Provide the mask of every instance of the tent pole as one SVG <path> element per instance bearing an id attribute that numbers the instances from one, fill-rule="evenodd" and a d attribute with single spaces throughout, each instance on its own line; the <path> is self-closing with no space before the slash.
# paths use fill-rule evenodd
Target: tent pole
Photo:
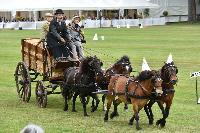
<path id="1" fill-rule="evenodd" d="M 100 29 L 102 26 L 101 22 L 102 20 L 102 10 L 100 10 Z"/>
<path id="2" fill-rule="evenodd" d="M 81 18 L 82 13 L 81 9 L 80 11 L 79 9 L 79 15 Z"/>
<path id="3" fill-rule="evenodd" d="M 120 19 L 120 8 L 118 13 L 119 21 Z"/>

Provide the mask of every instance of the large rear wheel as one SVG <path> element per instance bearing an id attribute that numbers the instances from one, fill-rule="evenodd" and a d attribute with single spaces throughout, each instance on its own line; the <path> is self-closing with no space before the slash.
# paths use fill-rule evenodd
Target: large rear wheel
<path id="1" fill-rule="evenodd" d="M 16 85 L 17 91 L 19 98 L 23 100 L 25 102 L 29 102 L 31 95 L 31 80 L 28 68 L 27 67 L 24 62 L 19 62 L 16 68 L 14 76 L 15 76 Z"/>

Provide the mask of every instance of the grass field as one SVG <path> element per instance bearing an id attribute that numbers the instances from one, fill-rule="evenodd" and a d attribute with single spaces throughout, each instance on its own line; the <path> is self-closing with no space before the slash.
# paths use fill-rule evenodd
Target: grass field
<path id="1" fill-rule="evenodd" d="M 136 71 L 140 71 L 141 69 L 142 58 L 145 57 L 152 69 L 160 69 L 171 51 L 175 63 L 179 69 L 179 81 L 177 86 L 175 87 L 176 91 L 175 96 L 169 117 L 167 120 L 166 127 L 162 129 L 158 128 L 156 125 L 150 126 L 148 124 L 147 118 L 143 110 L 140 113 L 140 123 L 143 130 L 137 132 L 156 132 L 167 133 L 176 132 L 185 133 L 200 132 L 200 105 L 196 105 L 195 88 L 195 80 L 190 78 L 189 74 L 191 72 L 200 70 L 200 24 L 175 24 L 171 25 L 163 26 L 146 27 L 143 29 L 134 28 L 128 29 L 114 29 L 110 28 L 96 29 L 85 29 L 87 43 L 85 46 L 86 54 L 97 55 L 104 63 L 104 68 L 107 68 L 123 55 L 127 55 L 131 58 L 132 65 Z M 63 111 L 64 102 L 61 95 L 52 95 L 48 96 L 48 103 L 47 108 L 43 109 L 36 106 L 35 96 L 34 92 L 29 103 L 24 103 L 19 100 L 16 91 L 15 83 L 13 75 L 17 64 L 21 59 L 20 49 L 21 51 L 20 40 L 24 38 L 40 37 L 40 30 L 24 30 L 20 31 L 10 30 L 0 30 L 0 133 L 18 133 L 23 127 L 29 123 L 34 123 L 42 126 L 47 133 L 79 132 L 84 133 L 96 132 L 101 133 L 115 132 L 119 133 L 130 132 L 136 132 L 135 125 L 131 126 L 128 125 L 128 121 L 132 114 L 132 109 L 129 105 L 129 111 L 124 113 L 122 104 L 119 109 L 120 116 L 106 123 L 103 120 L 104 113 L 101 105 L 96 112 L 90 114 L 90 105 L 87 109 L 90 117 L 83 117 L 83 110 L 81 104 L 78 99 L 77 106 L 78 113 L 71 112 L 71 104 L 70 107 L 70 111 L 66 112 Z M 105 36 L 105 41 L 92 41 L 92 40 L 94 33 Z M 161 117 L 161 113 L 156 104 L 154 105 L 153 110 L 156 120 Z M 35 89 L 35 84 L 32 84 L 32 93 Z M 132 74 L 137 75 L 137 73 L 133 73 Z"/>

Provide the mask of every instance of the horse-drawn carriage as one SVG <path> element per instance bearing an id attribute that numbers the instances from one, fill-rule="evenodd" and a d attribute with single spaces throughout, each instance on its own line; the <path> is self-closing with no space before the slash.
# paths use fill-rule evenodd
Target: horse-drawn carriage
<path id="1" fill-rule="evenodd" d="M 114 110 L 111 114 L 110 118 L 113 118 L 118 115 L 117 106 L 122 102 L 134 104 L 134 113 L 129 122 L 131 126 L 135 118 L 136 121 L 136 129 L 140 129 L 139 124 L 139 112 L 144 106 L 144 108 L 149 120 L 149 124 L 153 124 L 153 113 L 151 109 L 152 106 L 156 101 L 162 111 L 163 118 L 159 119 L 156 124 L 164 127 L 166 122 L 175 92 L 174 87 L 178 79 L 177 76 L 178 70 L 172 59 L 172 55 L 169 56 L 167 61 L 162 68 L 161 71 L 155 71 L 148 68 L 148 64 L 143 62 L 147 69 L 142 70 L 138 77 L 134 78 L 129 76 L 132 69 L 131 64 L 128 57 L 124 56 L 119 60 L 110 68 L 103 72 L 101 68 L 102 63 L 96 56 L 85 58 L 81 63 L 78 61 L 70 61 L 64 58 L 60 60 L 54 60 L 51 53 L 48 50 L 44 42 L 42 42 L 38 39 L 22 39 L 21 43 L 22 47 L 22 61 L 18 63 L 15 72 L 15 78 L 17 90 L 20 99 L 26 102 L 29 102 L 31 95 L 31 83 L 36 81 L 35 95 L 36 93 L 36 101 L 40 107 L 46 107 L 47 103 L 47 95 L 52 94 L 58 94 L 62 93 L 65 102 L 64 107 L 64 111 L 68 111 L 68 100 L 73 97 L 72 104 L 72 111 L 76 112 L 75 105 L 76 99 L 79 94 L 82 104 L 83 104 L 84 116 L 88 116 L 86 109 L 86 97 L 89 96 L 96 100 L 92 102 L 92 112 L 98 108 L 99 101 L 96 90 L 99 87 L 104 90 L 108 90 L 106 94 L 107 100 L 107 110 L 105 114 L 104 121 L 108 121 L 108 113 L 113 101 Z M 61 89 L 61 92 L 54 91 L 59 85 Z M 48 85 L 43 84 L 48 80 Z M 166 107 L 162 106 L 166 102 Z M 47 89 L 51 87 L 51 91 Z M 161 92 L 163 93 L 157 93 L 157 91 Z M 122 75 L 115 75 L 120 74 Z"/>
<path id="2" fill-rule="evenodd" d="M 26 39 L 22 39 L 21 42 L 21 47 L 22 59 L 23 60 L 18 63 L 14 74 L 16 83 L 17 91 L 19 98 L 26 102 L 29 102 L 31 95 L 31 83 L 33 82 L 37 82 L 35 91 L 36 97 L 37 102 L 40 107 L 46 107 L 47 103 L 47 95 L 52 94 L 59 94 L 62 92 L 54 92 L 55 89 L 60 86 L 62 88 L 63 81 L 64 77 L 64 70 L 70 67 L 78 67 L 80 63 L 79 61 L 70 61 L 64 58 L 60 58 L 60 60 L 54 60 L 46 45 L 46 42 L 41 42 L 40 39 L 36 39 L 38 38 L 33 39 L 28 38 Z M 43 84 L 45 81 L 49 81 L 48 85 Z M 48 88 L 52 88 L 49 91 Z"/>

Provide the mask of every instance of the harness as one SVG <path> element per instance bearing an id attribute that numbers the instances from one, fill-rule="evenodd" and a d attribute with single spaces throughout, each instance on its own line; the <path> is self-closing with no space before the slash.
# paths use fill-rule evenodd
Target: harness
<path id="1" fill-rule="evenodd" d="M 132 78 L 128 78 L 127 82 L 126 83 L 125 89 L 125 93 L 115 93 L 113 89 L 113 94 L 116 95 L 125 95 L 128 102 L 130 102 L 130 98 L 143 99 L 149 99 L 151 95 L 151 92 L 150 94 L 146 94 L 149 92 L 141 85 L 139 81 L 135 80 Z M 142 89 L 142 90 L 145 95 L 144 96 L 140 96 L 135 93 L 135 91 L 139 88 L 137 87 L 134 92 L 129 93 L 128 89 L 129 85 L 132 81 L 133 82 L 137 83 L 137 85 L 139 85 Z"/>
<path id="2" fill-rule="evenodd" d="M 167 96 L 169 94 L 174 94 L 175 93 L 175 89 L 173 88 L 168 88 L 164 86 L 166 85 L 171 85 L 171 81 L 167 82 L 166 83 L 163 79 L 163 87 L 164 85 L 163 90 L 162 88 L 163 92 L 162 96 Z M 167 72 L 169 67 L 175 67 L 173 68 L 177 69 L 175 65 L 171 65 L 167 66 L 165 69 L 164 67 L 164 72 L 166 75 L 166 70 Z M 170 73 L 168 76 L 169 79 L 170 75 Z M 173 85 L 172 84 L 172 86 L 173 86 Z"/>
<path id="3" fill-rule="evenodd" d="M 163 89 L 163 96 L 167 96 L 169 94 L 174 94 L 175 93 L 175 89 L 173 88 L 171 88 L 163 87 L 162 91 Z M 168 82 L 170 83 L 165 83 L 163 80 L 163 85 L 170 85 L 172 83 Z M 173 86 L 173 85 L 172 84 L 172 86 Z"/>
<path id="4" fill-rule="evenodd" d="M 142 99 L 149 99 L 151 94 L 146 94 L 149 92 L 141 85 L 143 84 L 139 84 L 141 83 L 137 80 L 133 80 L 132 78 L 129 78 L 126 84 L 125 91 L 125 97 L 126 95 L 127 99 L 130 99 L 131 96 L 131 98 Z M 133 82 L 137 83 L 137 85 L 139 85 L 141 87 L 142 91 L 145 95 L 146 96 L 140 96 L 135 94 L 135 92 L 138 88 L 138 86 L 137 87 L 134 92 L 130 93 L 128 91 L 128 87 L 131 82 Z"/>

